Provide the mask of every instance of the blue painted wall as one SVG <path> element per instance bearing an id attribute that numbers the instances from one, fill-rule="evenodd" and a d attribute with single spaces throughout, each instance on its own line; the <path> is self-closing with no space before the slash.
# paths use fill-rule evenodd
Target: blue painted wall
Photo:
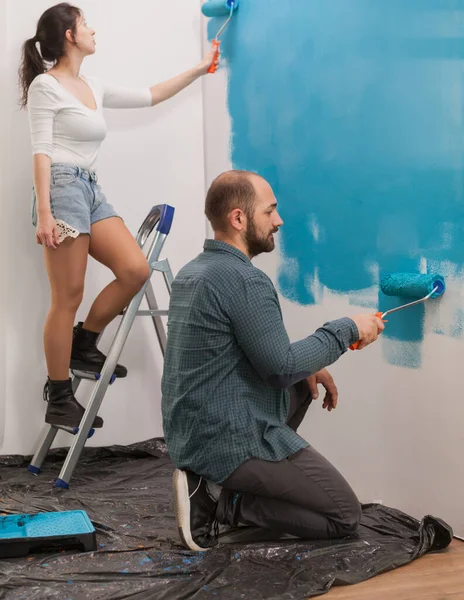
<path id="1" fill-rule="evenodd" d="M 282 295 L 304 305 L 314 304 L 313 286 L 315 281 L 335 292 L 352 295 L 376 284 L 375 271 L 419 271 L 421 257 L 442 268 L 441 260 L 461 267 L 464 261 L 464 214 L 463 181 L 464 146 L 463 81 L 464 35 L 464 0 L 243 0 L 224 36 L 222 49 L 229 68 L 228 102 L 232 125 L 232 162 L 235 168 L 254 170 L 267 178 L 274 188 L 285 224 L 280 234 L 283 259 L 278 282 Z M 423 306 L 391 317 L 385 336 L 415 342 L 423 340 Z M 420 366 L 420 351 L 402 357 L 398 361 L 411 366 Z M 381 309 L 402 302 L 380 296 Z M 456 336 L 462 333 L 462 312 L 456 316 Z M 223 21 L 211 19 L 210 34 L 215 33 Z"/>

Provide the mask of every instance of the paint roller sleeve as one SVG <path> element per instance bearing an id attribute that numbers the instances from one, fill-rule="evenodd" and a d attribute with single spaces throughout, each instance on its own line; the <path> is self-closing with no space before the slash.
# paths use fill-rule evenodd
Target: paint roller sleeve
<path id="1" fill-rule="evenodd" d="M 205 2 L 202 6 L 202 12 L 205 16 L 210 18 L 215 17 L 226 16 L 230 14 L 231 9 L 233 4 L 234 11 L 238 6 L 238 0 L 233 1 L 231 0 L 210 0 L 212 1 Z"/>
<path id="2" fill-rule="evenodd" d="M 435 288 L 439 289 L 430 297 L 435 298 L 441 296 L 445 291 L 445 282 L 442 276 L 438 275 L 428 275 L 409 273 L 391 273 L 383 276 L 380 281 L 380 286 L 381 290 L 385 295 L 392 296 L 396 296 L 408 298 L 419 298 L 429 295 Z"/>

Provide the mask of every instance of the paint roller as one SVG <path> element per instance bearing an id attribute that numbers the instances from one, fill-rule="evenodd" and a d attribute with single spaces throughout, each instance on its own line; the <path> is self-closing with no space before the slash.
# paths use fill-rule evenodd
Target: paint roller
<path id="1" fill-rule="evenodd" d="M 231 20 L 234 12 L 238 7 L 239 0 L 209 0 L 202 5 L 202 12 L 207 17 L 219 17 L 228 15 L 228 18 L 218 32 L 212 42 L 212 49 L 214 52 L 214 56 L 212 64 L 207 73 L 215 73 L 217 69 L 216 63 L 219 57 L 220 47 L 220 42 L 219 38 Z"/>
<path id="2" fill-rule="evenodd" d="M 389 273 L 382 277 L 380 283 L 380 288 L 383 293 L 388 296 L 397 296 L 407 298 L 420 298 L 408 303 L 391 309 L 383 313 L 377 311 L 376 316 L 384 321 L 386 316 L 395 312 L 423 303 L 432 298 L 437 298 L 444 294 L 446 288 L 444 278 L 440 275 L 429 275 L 405 273 Z M 360 343 L 359 341 L 349 347 L 352 350 L 356 350 Z"/>

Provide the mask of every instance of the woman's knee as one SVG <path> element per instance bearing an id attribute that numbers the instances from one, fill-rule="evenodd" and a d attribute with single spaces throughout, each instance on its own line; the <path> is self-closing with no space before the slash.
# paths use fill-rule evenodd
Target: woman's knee
<path id="1" fill-rule="evenodd" d="M 129 289 L 135 294 L 141 289 L 149 277 L 150 273 L 149 265 L 145 258 L 142 260 L 129 264 L 117 274 L 117 278 Z"/>
<path id="2" fill-rule="evenodd" d="M 66 286 L 61 288 L 52 290 L 52 303 L 54 308 L 71 312 L 77 312 L 78 309 L 83 300 L 84 288 L 83 283 L 73 285 L 68 283 Z"/>

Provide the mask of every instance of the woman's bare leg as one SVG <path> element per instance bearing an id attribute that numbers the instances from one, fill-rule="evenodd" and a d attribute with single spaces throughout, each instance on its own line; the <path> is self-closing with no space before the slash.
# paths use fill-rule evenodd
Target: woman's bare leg
<path id="1" fill-rule="evenodd" d="M 56 249 L 44 248 L 45 262 L 50 282 L 51 292 L 51 304 L 44 328 L 44 346 L 49 378 L 53 380 L 64 380 L 69 378 L 69 370 L 71 351 L 73 326 L 76 313 L 82 301 L 85 275 L 89 249 L 89 235 L 80 235 L 77 239 L 67 238 Z"/>
<path id="2" fill-rule="evenodd" d="M 128 305 L 131 300 L 139 291 L 149 277 L 149 268 L 147 260 L 142 251 L 122 220 L 116 217 L 112 217 L 98 222 L 92 225 L 89 252 L 94 259 L 111 269 L 116 279 L 103 289 L 93 304 L 83 326 L 88 331 L 99 333 Z"/>

